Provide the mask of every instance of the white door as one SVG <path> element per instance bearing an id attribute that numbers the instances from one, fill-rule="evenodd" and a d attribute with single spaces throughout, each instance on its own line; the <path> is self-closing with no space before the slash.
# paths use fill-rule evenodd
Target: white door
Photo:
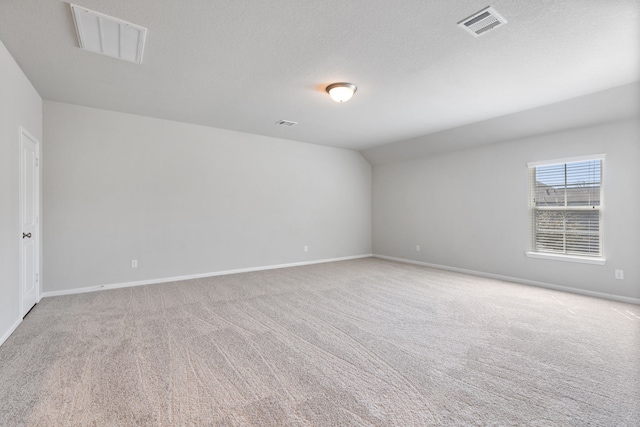
<path id="1" fill-rule="evenodd" d="M 38 302 L 39 296 L 39 217 L 39 142 L 25 130 L 21 128 L 20 139 L 20 193 L 21 255 L 20 288 L 22 317 Z"/>

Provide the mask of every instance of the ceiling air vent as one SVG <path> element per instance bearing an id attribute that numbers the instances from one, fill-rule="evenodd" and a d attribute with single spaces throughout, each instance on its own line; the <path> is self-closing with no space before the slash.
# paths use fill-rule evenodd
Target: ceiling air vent
<path id="1" fill-rule="evenodd" d="M 72 4 L 70 4 L 78 37 L 79 45 L 82 49 L 138 64 L 142 63 L 142 57 L 146 34 L 146 28 L 97 12 Z"/>
<path id="2" fill-rule="evenodd" d="M 298 124 L 298 122 L 296 122 L 285 120 L 280 120 L 275 123 L 275 124 L 285 126 L 290 127 L 294 126 Z"/>
<path id="3" fill-rule="evenodd" d="M 489 6 L 486 8 L 459 22 L 457 25 L 473 35 L 474 37 L 478 37 L 490 30 L 507 23 L 506 19 L 501 16 L 496 10 Z"/>

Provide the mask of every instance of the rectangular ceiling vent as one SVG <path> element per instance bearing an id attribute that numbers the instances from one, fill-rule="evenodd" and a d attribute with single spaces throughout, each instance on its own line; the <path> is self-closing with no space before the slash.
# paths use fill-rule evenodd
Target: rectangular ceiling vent
<path id="1" fill-rule="evenodd" d="M 97 12 L 72 4 L 70 4 L 78 37 L 79 45 L 82 49 L 138 64 L 142 62 L 143 51 L 146 35 L 146 28 Z"/>
<path id="2" fill-rule="evenodd" d="M 457 25 L 474 36 L 474 37 L 478 37 L 484 34 L 488 31 L 507 23 L 506 19 L 499 14 L 493 7 L 490 6 L 457 23 Z"/>
<path id="3" fill-rule="evenodd" d="M 280 120 L 275 123 L 278 125 L 280 125 L 290 127 L 294 126 L 298 124 L 298 122 L 296 122 L 285 120 Z"/>

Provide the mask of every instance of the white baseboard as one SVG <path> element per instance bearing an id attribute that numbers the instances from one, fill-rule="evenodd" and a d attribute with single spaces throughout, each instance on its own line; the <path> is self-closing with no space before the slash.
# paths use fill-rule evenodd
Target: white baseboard
<path id="1" fill-rule="evenodd" d="M 89 287 L 77 288 L 58 291 L 47 291 L 42 293 L 42 297 L 50 297 L 77 294 L 104 290 L 130 287 L 179 281 L 217 276 L 259 271 L 300 266 L 348 260 L 372 257 L 372 253 L 360 255 L 343 257 L 293 263 L 263 266 L 221 271 L 197 274 L 171 277 L 120 283 L 100 285 Z"/>
<path id="2" fill-rule="evenodd" d="M 527 285 L 534 286 L 556 290 L 589 296 L 640 305 L 640 299 L 592 291 L 584 290 L 576 288 L 562 286 L 541 282 L 501 275 L 472 270 L 465 269 L 430 263 L 423 262 L 401 258 L 392 257 L 383 255 L 373 254 L 373 257 L 377 258 L 423 266 L 450 271 L 477 276 L 512 282 Z"/>
<path id="3" fill-rule="evenodd" d="M 3 344 L 16 329 L 21 323 L 23 319 L 19 318 L 7 331 L 0 339 L 0 346 Z"/>

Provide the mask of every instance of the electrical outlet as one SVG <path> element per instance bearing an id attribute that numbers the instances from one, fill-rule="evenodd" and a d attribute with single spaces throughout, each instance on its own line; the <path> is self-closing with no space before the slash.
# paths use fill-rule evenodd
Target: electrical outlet
<path id="1" fill-rule="evenodd" d="M 303 252 L 308 252 L 309 249 L 307 245 L 305 245 L 303 249 L 305 251 Z"/>
<path id="2" fill-rule="evenodd" d="M 421 251 L 421 249 L 420 245 L 416 245 L 415 248 L 416 251 L 419 252 Z"/>
<path id="3" fill-rule="evenodd" d="M 138 266 L 138 261 L 137 259 L 133 259 L 132 261 L 131 259 L 131 268 L 137 268 Z"/>
<path id="4" fill-rule="evenodd" d="M 624 279 L 624 271 L 619 269 L 616 269 L 615 272 L 615 279 L 619 279 L 620 280 Z"/>

